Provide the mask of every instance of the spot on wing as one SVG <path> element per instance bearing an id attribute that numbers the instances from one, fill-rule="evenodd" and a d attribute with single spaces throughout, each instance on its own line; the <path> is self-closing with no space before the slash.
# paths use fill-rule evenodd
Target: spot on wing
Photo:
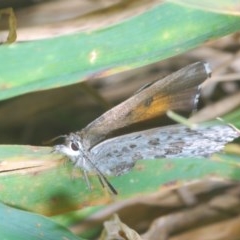
<path id="1" fill-rule="evenodd" d="M 144 102 L 144 106 L 146 107 L 150 107 L 150 105 L 151 105 L 153 101 L 153 97 L 151 97 L 147 98 Z"/>
<path id="2" fill-rule="evenodd" d="M 160 145 L 159 138 L 153 138 L 149 140 L 148 143 L 150 145 L 151 145 L 155 146 Z"/>

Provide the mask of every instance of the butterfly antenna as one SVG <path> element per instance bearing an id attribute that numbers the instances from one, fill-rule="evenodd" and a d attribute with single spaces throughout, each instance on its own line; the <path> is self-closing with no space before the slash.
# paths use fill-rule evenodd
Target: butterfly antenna
<path id="1" fill-rule="evenodd" d="M 54 142 L 58 139 L 62 138 L 66 138 L 68 136 L 66 135 L 60 135 L 58 136 L 45 141 L 43 141 L 43 145 L 47 145 Z"/>

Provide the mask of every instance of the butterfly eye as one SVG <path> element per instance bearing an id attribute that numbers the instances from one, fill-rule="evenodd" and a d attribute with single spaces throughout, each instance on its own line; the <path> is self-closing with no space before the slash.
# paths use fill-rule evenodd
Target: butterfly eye
<path id="1" fill-rule="evenodd" d="M 72 150 L 77 151 L 79 150 L 79 146 L 78 143 L 74 142 L 72 142 L 71 145 L 70 145 Z"/>

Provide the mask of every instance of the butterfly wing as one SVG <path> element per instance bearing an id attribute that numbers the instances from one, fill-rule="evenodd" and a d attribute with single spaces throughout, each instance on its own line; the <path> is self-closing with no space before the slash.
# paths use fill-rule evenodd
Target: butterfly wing
<path id="1" fill-rule="evenodd" d="M 221 151 L 226 143 L 230 142 L 239 136 L 239 132 L 230 126 L 226 125 L 218 125 L 212 126 L 202 125 L 194 130 L 182 125 L 171 125 L 173 126 L 162 127 L 138 132 L 125 135 L 107 140 L 97 145 L 91 149 L 91 158 L 93 162 L 102 173 L 108 175 L 120 175 L 128 171 L 133 167 L 137 160 L 144 159 L 173 158 L 189 157 L 193 156 L 195 157 L 208 156 L 216 152 Z"/>
<path id="2" fill-rule="evenodd" d="M 115 131 L 133 124 L 146 121 L 165 114 L 167 110 L 192 110 L 196 105 L 198 97 L 199 86 L 204 80 L 208 78 L 211 72 L 207 63 L 198 62 L 187 66 L 172 74 L 144 88 L 130 98 L 108 111 L 88 125 L 79 133 L 82 137 L 84 146 L 89 149 L 107 138 Z"/>

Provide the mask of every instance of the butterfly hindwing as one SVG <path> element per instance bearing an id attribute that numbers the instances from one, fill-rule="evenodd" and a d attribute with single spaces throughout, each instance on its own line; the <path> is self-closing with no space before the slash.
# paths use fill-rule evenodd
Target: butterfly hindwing
<path id="1" fill-rule="evenodd" d="M 173 126 L 162 127 L 128 134 L 104 141 L 91 149 L 91 157 L 94 163 L 104 174 L 113 175 L 120 175 L 132 168 L 137 160 L 144 159 L 174 158 L 191 157 L 205 157 L 222 150 L 225 144 L 239 136 L 239 132 L 230 126 L 226 125 L 218 125 L 212 126 L 202 125 L 194 130 L 190 129 L 186 126 L 180 125 L 171 125 Z"/>

